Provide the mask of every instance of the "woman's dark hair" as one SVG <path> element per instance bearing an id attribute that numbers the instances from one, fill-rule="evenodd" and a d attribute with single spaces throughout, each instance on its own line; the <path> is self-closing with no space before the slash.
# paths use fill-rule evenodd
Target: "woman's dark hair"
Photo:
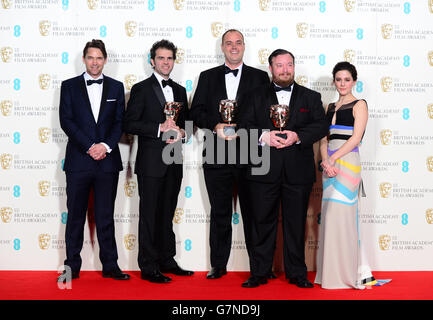
<path id="1" fill-rule="evenodd" d="M 154 61 L 156 54 L 156 50 L 160 48 L 162 48 L 170 50 L 173 52 L 173 60 L 176 60 L 177 47 L 171 42 L 167 40 L 164 39 L 156 42 L 155 42 L 150 50 L 150 56 Z"/>
<path id="2" fill-rule="evenodd" d="M 338 62 L 334 67 L 332 72 L 333 76 L 333 80 L 335 80 L 335 76 L 337 72 L 344 70 L 345 70 L 351 73 L 352 77 L 352 78 L 355 82 L 357 79 L 357 71 L 354 65 L 346 61 L 342 61 L 344 62 Z"/>
<path id="3" fill-rule="evenodd" d="M 104 57 L 104 59 L 107 59 L 107 53 L 106 51 L 104 42 L 101 40 L 95 39 L 90 40 L 92 41 L 87 42 L 83 50 L 83 57 L 85 57 L 89 48 L 95 48 L 100 49 Z"/>

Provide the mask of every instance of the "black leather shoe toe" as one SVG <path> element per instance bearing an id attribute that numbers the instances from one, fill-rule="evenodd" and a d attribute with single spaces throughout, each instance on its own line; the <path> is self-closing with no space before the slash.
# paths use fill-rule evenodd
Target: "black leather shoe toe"
<path id="1" fill-rule="evenodd" d="M 144 280 L 147 280 L 153 283 L 167 283 L 171 281 L 171 278 L 164 275 L 159 271 L 155 271 L 151 273 L 146 273 L 142 272 L 141 274 L 141 278 Z"/>
<path id="2" fill-rule="evenodd" d="M 259 286 L 260 285 L 268 283 L 266 277 L 256 277 L 252 276 L 246 281 L 242 284 L 242 287 L 249 288 L 254 288 Z"/>
<path id="3" fill-rule="evenodd" d="M 207 277 L 207 279 L 216 279 L 220 278 L 224 275 L 227 274 L 226 268 L 213 268 L 208 272 Z"/>
<path id="4" fill-rule="evenodd" d="M 193 271 L 185 270 L 178 266 L 171 268 L 161 268 L 161 273 L 170 273 L 175 275 L 184 276 L 190 276 L 194 274 L 194 272 Z"/>
<path id="5" fill-rule="evenodd" d="M 104 271 L 102 272 L 102 276 L 105 278 L 111 278 L 115 280 L 129 280 L 130 278 L 129 274 L 123 273 L 119 268 L 118 270 L 110 271 Z"/>
<path id="6" fill-rule="evenodd" d="M 290 278 L 289 282 L 290 284 L 294 284 L 299 287 L 302 288 L 313 288 L 314 286 L 308 279 L 304 278 Z"/>

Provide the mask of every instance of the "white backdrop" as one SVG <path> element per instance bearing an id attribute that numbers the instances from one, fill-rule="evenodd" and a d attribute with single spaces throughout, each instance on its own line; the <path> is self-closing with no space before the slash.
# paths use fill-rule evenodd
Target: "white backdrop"
<path id="1" fill-rule="evenodd" d="M 173 41 L 180 51 L 171 77 L 185 87 L 191 101 L 201 71 L 223 63 L 220 47 L 221 35 L 227 28 L 237 28 L 244 33 L 246 42 L 245 63 L 267 71 L 267 55 L 278 47 L 294 52 L 296 59 L 296 81 L 321 93 L 325 105 L 337 99 L 330 74 L 335 63 L 346 59 L 357 66 L 359 78 L 354 95 L 367 100 L 369 107 L 369 121 L 361 150 L 363 176 L 367 197 L 361 200 L 360 225 L 368 258 L 373 270 L 433 270 L 433 131 L 433 0 L 414 1 L 392 0 L 377 1 L 357 0 L 320 1 L 276 0 L 177 0 L 1 0 L 0 9 L 0 214 L 0 270 L 58 270 L 65 259 L 64 231 L 67 214 L 64 172 L 62 166 L 67 138 L 59 125 L 58 110 L 61 81 L 83 72 L 82 50 L 86 42 L 94 38 L 104 40 L 109 56 L 104 73 L 123 82 L 128 100 L 131 85 L 146 78 L 152 73 L 149 63 L 149 49 L 154 42 L 163 38 Z M 209 269 L 209 205 L 201 167 L 201 134 L 200 130 L 185 146 L 184 178 L 174 222 L 177 239 L 177 259 L 182 267 L 200 271 Z M 136 178 L 133 173 L 136 145 L 125 136 L 120 145 L 125 170 L 121 172 L 115 212 L 116 234 L 120 268 L 127 270 L 138 270 L 137 255 L 138 192 Z M 320 215 L 321 179 L 318 171 L 318 181 L 314 187 L 308 214 L 305 250 L 309 270 L 314 270 Z M 241 220 L 238 208 L 233 215 L 233 247 L 228 270 L 249 270 Z M 93 223 L 87 223 L 83 251 L 83 270 L 97 270 L 101 268 Z M 275 264 L 277 269 L 281 268 L 281 249 L 279 244 Z"/>

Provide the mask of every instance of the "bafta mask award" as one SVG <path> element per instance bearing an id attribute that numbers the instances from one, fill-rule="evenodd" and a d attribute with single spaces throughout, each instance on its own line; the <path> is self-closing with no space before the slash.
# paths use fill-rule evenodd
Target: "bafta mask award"
<path id="1" fill-rule="evenodd" d="M 182 108 L 182 103 L 178 102 L 166 102 L 164 108 L 164 113 L 166 117 L 166 119 L 171 119 L 175 122 L 177 121 L 179 114 L 179 113 Z M 170 130 L 170 135 L 174 137 L 175 138 L 177 137 L 177 133 L 173 130 Z"/>
<path id="2" fill-rule="evenodd" d="M 221 100 L 219 104 L 219 111 L 221 115 L 223 122 L 230 124 L 230 123 L 234 121 L 236 108 L 237 108 L 237 102 L 234 100 L 225 99 L 227 100 Z M 224 127 L 224 135 L 229 136 L 231 136 L 235 134 L 235 128 L 233 127 Z"/>
<path id="3" fill-rule="evenodd" d="M 282 131 L 281 129 L 286 126 L 287 122 L 289 118 L 289 106 L 287 105 L 277 104 L 279 105 L 271 105 L 270 108 L 270 117 L 272 120 L 275 127 L 280 129 L 280 131 Z M 281 133 L 280 134 L 276 134 L 280 137 L 285 139 L 288 135 Z"/>

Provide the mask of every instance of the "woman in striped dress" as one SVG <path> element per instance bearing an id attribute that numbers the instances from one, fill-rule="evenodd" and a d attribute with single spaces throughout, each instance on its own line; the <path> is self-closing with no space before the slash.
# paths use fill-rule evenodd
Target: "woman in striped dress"
<path id="1" fill-rule="evenodd" d="M 361 167 L 358 147 L 364 134 L 368 117 L 367 104 L 365 100 L 358 100 L 352 93 L 352 88 L 356 85 L 357 75 L 356 67 L 347 62 L 340 62 L 333 68 L 333 81 L 339 94 L 338 102 L 329 104 L 326 114 L 330 124 L 329 135 L 320 141 L 320 151 L 322 159 L 323 177 L 323 195 L 322 200 L 321 223 L 319 233 L 319 247 L 317 261 L 317 270 L 315 283 L 321 284 L 322 288 L 333 289 L 351 288 L 364 289 L 363 280 L 366 274 L 362 270 L 362 266 L 358 224 L 358 199 L 359 189 L 362 185 L 361 178 Z M 367 272 L 371 278 L 369 267 Z"/>

